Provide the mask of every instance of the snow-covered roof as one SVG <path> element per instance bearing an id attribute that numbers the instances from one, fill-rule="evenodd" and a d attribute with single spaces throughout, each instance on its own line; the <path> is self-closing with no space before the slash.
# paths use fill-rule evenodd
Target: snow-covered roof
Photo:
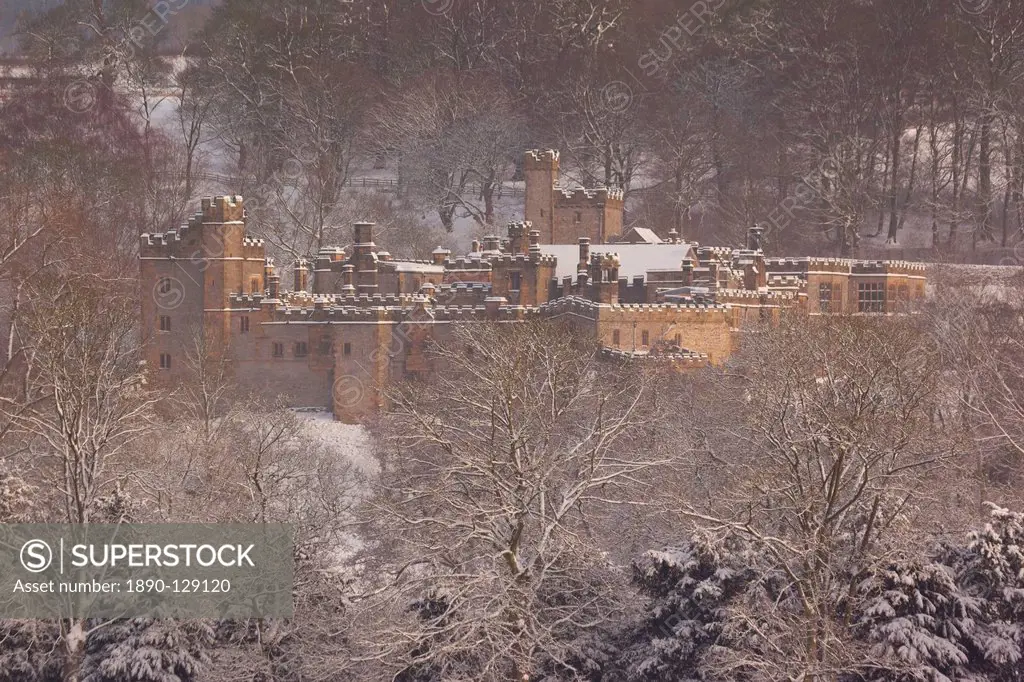
<path id="1" fill-rule="evenodd" d="M 659 244 L 664 242 L 653 230 L 646 228 L 634 227 L 627 232 L 623 237 L 623 241 L 627 243 L 636 243 Z"/>
<path id="2" fill-rule="evenodd" d="M 636 276 L 646 276 L 647 272 L 655 270 L 681 270 L 683 260 L 692 257 L 692 246 L 686 243 L 674 244 L 667 243 L 653 244 L 599 244 L 590 246 L 590 254 L 598 254 L 613 253 L 618 254 L 620 259 L 619 276 L 632 280 Z M 543 254 L 557 257 L 556 276 L 559 280 L 569 275 L 575 278 L 579 260 L 579 246 L 571 244 L 541 245 L 539 246 Z"/>
<path id="3" fill-rule="evenodd" d="M 390 261 L 396 272 L 411 272 L 433 274 L 444 274 L 444 266 L 430 263 L 415 262 L 409 261 Z"/>

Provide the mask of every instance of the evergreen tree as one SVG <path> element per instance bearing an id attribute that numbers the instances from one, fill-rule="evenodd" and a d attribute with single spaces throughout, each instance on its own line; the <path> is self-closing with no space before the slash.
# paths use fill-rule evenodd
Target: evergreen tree
<path id="1" fill-rule="evenodd" d="M 192 682 L 197 679 L 203 664 L 210 660 L 205 650 L 213 643 L 213 631 L 211 625 L 202 621 L 179 621 L 137 618 L 116 621 L 91 633 L 86 644 L 86 655 L 83 667 L 82 682 Z"/>
<path id="2" fill-rule="evenodd" d="M 905 682 L 922 680 L 931 682 L 961 679 L 967 673 L 970 661 L 966 638 L 983 612 L 979 602 L 963 594 L 955 582 L 952 569 L 939 563 L 907 562 L 893 565 L 877 573 L 867 581 L 863 614 L 859 632 L 875 645 L 872 652 L 883 664 L 867 675 L 867 679 Z"/>
<path id="3" fill-rule="evenodd" d="M 1024 515 L 991 504 L 990 522 L 981 530 L 969 534 L 966 550 L 958 552 L 948 552 L 945 561 L 955 569 L 957 582 L 964 593 L 977 601 L 983 612 L 974 630 L 967 632 L 973 665 L 978 670 L 978 679 L 993 680 L 1020 680 L 1023 676 L 1024 632 L 1021 627 L 1024 620 Z"/>
<path id="4" fill-rule="evenodd" d="M 677 547 L 646 553 L 634 566 L 634 582 L 650 601 L 644 619 L 631 635 L 632 642 L 624 647 L 623 659 L 628 667 L 627 678 L 632 681 L 702 679 L 701 661 L 712 647 L 728 645 L 722 638 L 728 604 L 743 593 L 756 577 L 756 554 L 736 537 L 718 544 L 698 536 Z"/>

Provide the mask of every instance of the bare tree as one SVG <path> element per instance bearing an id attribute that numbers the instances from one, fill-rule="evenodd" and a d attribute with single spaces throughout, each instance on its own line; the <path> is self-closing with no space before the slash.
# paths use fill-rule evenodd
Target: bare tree
<path id="1" fill-rule="evenodd" d="M 23 317 L 25 376 L 23 393 L 0 398 L 0 409 L 8 423 L 8 435 L 21 445 L 20 451 L 8 453 L 41 489 L 48 517 L 68 523 L 89 523 L 104 504 L 104 496 L 117 490 L 117 461 L 150 429 L 154 397 L 146 390 L 137 341 L 134 302 L 103 289 L 100 283 L 83 276 L 68 279 L 55 278 L 49 287 L 38 287 L 30 293 L 31 305 Z M 88 636 L 107 624 L 76 619 L 60 621 L 60 643 L 63 658 L 62 678 L 68 682 L 78 681 Z"/>
<path id="2" fill-rule="evenodd" d="M 717 378 L 705 391 L 707 407 L 694 416 L 705 436 L 705 455 L 714 472 L 705 479 L 705 500 L 683 502 L 683 512 L 709 531 L 741 533 L 755 542 L 769 563 L 761 568 L 764 577 L 732 613 L 729 635 L 750 645 L 724 652 L 713 662 L 719 674 L 732 675 L 744 671 L 755 679 L 831 679 L 868 663 L 850 630 L 859 581 L 896 551 L 910 548 L 909 528 L 940 530 L 942 518 L 924 491 L 940 491 L 939 466 L 952 460 L 955 442 L 931 420 L 939 400 L 938 355 L 930 339 L 909 321 L 796 317 L 784 320 L 779 327 L 759 330 L 746 338 L 734 372 Z M 918 540 L 927 542 L 926 532 L 918 532 Z"/>
<path id="3" fill-rule="evenodd" d="M 400 156 L 401 178 L 413 197 L 434 209 L 446 231 L 452 232 L 456 218 L 469 218 L 479 225 L 494 225 L 496 216 L 495 201 L 505 180 L 511 175 L 513 162 L 523 147 L 523 123 L 516 111 L 516 103 L 509 93 L 491 83 L 487 73 L 459 73 L 456 77 L 444 75 L 423 78 L 378 108 L 374 136 L 380 149 L 395 149 Z"/>
<path id="4" fill-rule="evenodd" d="M 150 428 L 154 396 L 146 390 L 135 326 L 135 311 L 131 301 L 110 296 L 84 277 L 60 281 L 51 289 L 33 291 L 34 304 L 24 322 L 27 344 L 24 350 L 27 368 L 24 395 L 3 398 L 2 411 L 11 424 L 11 431 L 22 438 L 27 453 L 39 466 L 39 474 L 55 495 L 61 518 L 68 523 L 88 523 L 97 498 L 113 485 L 111 464 Z"/>
<path id="5" fill-rule="evenodd" d="M 358 9 L 355 4 L 304 0 L 300 3 L 229 2 L 216 13 L 206 48 L 211 52 L 203 84 L 216 109 L 213 118 L 222 140 L 237 146 L 241 191 L 247 195 L 251 227 L 291 257 L 310 255 L 336 240 L 331 230 L 339 227 L 334 218 L 359 140 L 360 125 L 372 83 L 356 60 L 359 30 L 350 15 Z"/>
<path id="6" fill-rule="evenodd" d="M 383 437 L 380 491 L 370 511 L 378 520 L 377 550 L 394 554 L 383 569 L 394 581 L 368 602 L 363 617 L 372 622 L 371 636 L 384 645 L 380 658 L 389 668 L 406 676 L 431 672 L 447 679 L 530 680 L 544 664 L 570 670 L 570 639 L 615 618 L 627 605 L 618 599 L 614 585 L 622 580 L 604 558 L 592 528 L 621 506 L 642 505 L 647 476 L 658 463 L 643 437 L 651 426 L 650 393 L 641 377 L 597 362 L 595 351 L 553 323 L 460 327 L 431 352 L 439 371 L 431 382 L 410 384 L 395 390 L 393 410 L 378 427 Z"/>

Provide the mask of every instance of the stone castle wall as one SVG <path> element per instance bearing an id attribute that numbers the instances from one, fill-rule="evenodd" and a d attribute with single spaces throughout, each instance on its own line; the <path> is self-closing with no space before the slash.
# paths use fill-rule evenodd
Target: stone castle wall
<path id="1" fill-rule="evenodd" d="M 323 249 L 310 263 L 301 258 L 292 268 L 295 289 L 283 291 L 280 274 L 266 257 L 263 242 L 245 235 L 244 205 L 240 197 L 219 197 L 203 201 L 202 210 L 179 230 L 141 237 L 140 254 L 142 334 L 153 382 L 173 384 L 190 378 L 189 358 L 202 349 L 214 360 L 225 362 L 241 387 L 270 396 L 287 396 L 292 405 L 331 408 L 338 419 L 360 422 L 385 404 L 390 383 L 443 370 L 429 361 L 428 344 L 446 339 L 455 325 L 540 318 L 560 320 L 604 348 L 609 357 L 659 359 L 678 369 L 723 362 L 736 350 L 740 329 L 776 319 L 788 307 L 815 313 L 857 312 L 859 287 L 870 284 L 885 300 L 877 312 L 897 312 L 902 304 L 924 296 L 924 269 L 920 264 L 820 259 L 765 259 L 761 250 L 693 247 L 675 269 L 656 269 L 629 279 L 619 276 L 621 263 L 618 254 L 589 254 L 590 235 L 579 239 L 576 275 L 557 280 L 558 260 L 541 252 L 544 232 L 528 221 L 510 224 L 508 240 L 488 236 L 469 258 L 454 258 L 439 246 L 431 261 L 397 261 L 373 243 L 371 223 L 357 223 L 351 253 L 339 248 Z M 528 193 L 528 213 L 561 195 L 579 211 L 587 201 L 615 211 L 610 193 L 562 192 L 552 183 L 552 194 Z M 528 153 L 526 173 L 557 170 L 557 153 Z"/>

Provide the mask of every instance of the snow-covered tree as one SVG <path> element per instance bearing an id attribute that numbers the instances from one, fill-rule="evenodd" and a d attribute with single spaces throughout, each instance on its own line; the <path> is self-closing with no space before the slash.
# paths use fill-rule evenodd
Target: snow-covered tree
<path id="1" fill-rule="evenodd" d="M 947 560 L 956 570 L 958 584 L 965 594 L 978 601 L 982 612 L 975 629 L 967 632 L 973 667 L 978 673 L 978 679 L 994 680 L 1019 680 L 1024 672 L 1024 552 L 1024 515 L 991 504 L 990 521 L 981 530 L 970 533 L 965 551 L 951 553 Z"/>
<path id="2" fill-rule="evenodd" d="M 649 601 L 644 619 L 635 635 L 636 639 L 622 656 L 628 663 L 628 679 L 632 681 L 701 679 L 701 661 L 711 648 L 726 644 L 721 639 L 725 623 L 729 616 L 725 607 L 757 579 L 753 553 L 741 539 L 733 537 L 717 544 L 705 537 L 696 536 L 680 546 L 647 553 L 634 564 L 634 582 Z"/>
<path id="3" fill-rule="evenodd" d="M 158 620 L 147 618 L 117 620 L 105 627 L 94 629 L 88 638 L 82 670 L 81 682 L 192 682 L 197 679 L 203 664 L 209 660 L 206 650 L 213 642 L 213 627 L 205 621 L 190 621 Z"/>
<path id="4" fill-rule="evenodd" d="M 879 662 L 878 667 L 864 676 L 868 679 L 907 682 L 934 682 L 961 679 L 969 669 L 970 659 L 966 638 L 982 614 L 982 603 L 962 593 L 956 582 L 951 568 L 940 563 L 922 563 L 911 561 L 893 565 L 878 572 L 866 582 L 861 626 L 864 634 L 874 645 L 873 652 Z"/>
<path id="5" fill-rule="evenodd" d="M 569 646 L 581 633 L 620 619 L 628 603 L 619 598 L 627 577 L 613 567 L 596 536 L 623 507 L 645 503 L 642 492 L 659 462 L 646 437 L 654 418 L 651 393 L 641 377 L 600 362 L 596 353 L 558 323 L 454 327 L 450 337 L 430 351 L 442 371 L 428 381 L 413 382 L 394 392 L 395 410 L 383 423 L 381 490 L 372 507 L 382 540 L 375 557 L 389 559 L 380 572 L 395 579 L 365 616 L 375 620 L 368 638 L 385 647 L 380 659 L 400 670 L 416 669 L 442 670 L 442 679 L 507 680 L 535 677 L 548 660 L 569 667 Z M 427 618 L 411 616 L 408 606 L 430 594 L 437 595 Z"/>
<path id="6" fill-rule="evenodd" d="M 872 643 L 872 665 L 864 679 L 903 682 L 961 680 L 1020 680 L 1022 653 L 1021 631 L 1024 566 L 1021 541 L 1024 536 L 1024 515 L 991 505 L 990 521 L 983 529 L 970 533 L 965 545 L 942 545 L 930 562 L 909 559 L 878 570 L 860 586 L 857 631 Z"/>
<path id="7" fill-rule="evenodd" d="M 904 545 L 910 523 L 926 523 L 913 503 L 931 470 L 951 455 L 951 449 L 929 417 L 936 402 L 936 358 L 912 321 L 887 320 L 885 324 L 862 318 L 821 320 L 795 315 L 745 335 L 742 351 L 730 360 L 733 372 L 711 374 L 709 385 L 700 387 L 705 400 L 690 419 L 707 435 L 706 453 L 696 453 L 706 470 L 704 495 L 680 499 L 682 511 L 710 532 L 741 534 L 756 545 L 770 569 L 785 572 L 790 588 L 772 598 L 751 594 L 732 611 L 737 634 L 754 642 L 720 664 L 719 674 L 731 675 L 738 669 L 756 669 L 766 680 L 801 674 L 813 679 L 831 679 L 863 669 L 865 652 L 850 630 L 854 587 Z M 767 617 L 773 626 L 762 631 L 761 621 Z"/>
<path id="8" fill-rule="evenodd" d="M 0 682 L 62 682 L 62 653 L 59 643 L 60 631 L 58 625 L 51 621 L 22 621 L 0 620 Z"/>

